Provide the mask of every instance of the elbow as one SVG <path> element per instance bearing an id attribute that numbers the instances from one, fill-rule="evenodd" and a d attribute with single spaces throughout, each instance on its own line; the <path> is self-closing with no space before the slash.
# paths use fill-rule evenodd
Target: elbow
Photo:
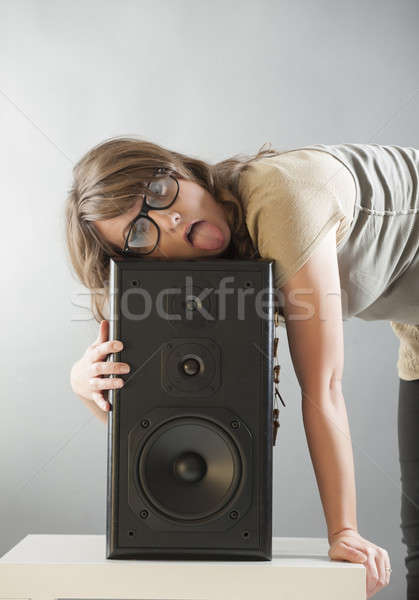
<path id="1" fill-rule="evenodd" d="M 343 399 L 342 382 L 342 378 L 335 373 L 328 377 L 317 377 L 313 380 L 306 382 L 301 387 L 302 401 L 303 405 L 309 403 L 309 404 L 330 403 L 335 404 L 339 402 Z"/>
<path id="2" fill-rule="evenodd" d="M 338 393 L 342 393 L 342 372 L 336 373 L 335 371 L 329 379 L 329 389 L 333 392 Z"/>

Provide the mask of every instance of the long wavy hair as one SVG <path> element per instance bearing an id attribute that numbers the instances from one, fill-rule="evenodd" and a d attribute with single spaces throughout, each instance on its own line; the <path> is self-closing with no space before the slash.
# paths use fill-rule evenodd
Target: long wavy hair
<path id="1" fill-rule="evenodd" d="M 130 209 L 146 190 L 146 183 L 155 175 L 156 169 L 162 169 L 198 184 L 207 190 L 224 208 L 231 232 L 231 238 L 228 248 L 216 258 L 260 258 L 247 229 L 243 206 L 238 187 L 240 174 L 254 161 L 270 156 L 277 156 L 280 152 L 271 148 L 264 149 L 265 143 L 255 155 L 238 154 L 215 164 L 210 164 L 198 158 L 189 156 L 136 137 L 111 137 L 90 149 L 73 167 L 73 181 L 65 202 L 65 238 L 70 261 L 78 279 L 91 293 L 91 309 L 96 322 L 105 319 L 104 311 L 109 301 L 109 258 L 118 255 L 117 250 L 100 237 L 92 222 L 115 217 Z"/>

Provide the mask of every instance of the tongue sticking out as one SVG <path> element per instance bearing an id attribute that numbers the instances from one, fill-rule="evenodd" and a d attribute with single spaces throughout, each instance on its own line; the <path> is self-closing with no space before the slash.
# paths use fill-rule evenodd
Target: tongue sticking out
<path id="1" fill-rule="evenodd" d="M 218 227 L 206 221 L 201 221 L 193 225 L 189 238 L 193 246 L 197 248 L 210 250 L 211 249 L 216 249 L 222 246 L 224 239 L 222 232 Z"/>

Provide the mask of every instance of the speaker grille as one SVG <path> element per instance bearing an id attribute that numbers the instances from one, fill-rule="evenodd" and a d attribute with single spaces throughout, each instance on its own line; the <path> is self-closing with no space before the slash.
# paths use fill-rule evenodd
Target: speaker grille
<path id="1" fill-rule="evenodd" d="M 221 510 L 230 503 L 240 482 L 242 468 L 240 454 L 236 445 L 228 433 L 211 421 L 197 418 L 182 418 L 171 420 L 160 427 L 151 434 L 140 451 L 137 466 L 138 481 L 150 503 L 170 518 L 189 520 L 206 518 Z"/>

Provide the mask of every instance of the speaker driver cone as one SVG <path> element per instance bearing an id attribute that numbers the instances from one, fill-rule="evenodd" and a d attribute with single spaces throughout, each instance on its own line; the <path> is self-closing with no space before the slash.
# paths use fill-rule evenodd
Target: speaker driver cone
<path id="1" fill-rule="evenodd" d="M 193 520 L 207 517 L 221 510 L 233 497 L 241 478 L 242 470 L 240 455 L 235 443 L 226 431 L 211 421 L 192 417 L 184 417 L 171 420 L 160 427 L 148 437 L 139 456 L 138 467 L 139 482 L 149 501 L 163 513 L 175 519 Z"/>

